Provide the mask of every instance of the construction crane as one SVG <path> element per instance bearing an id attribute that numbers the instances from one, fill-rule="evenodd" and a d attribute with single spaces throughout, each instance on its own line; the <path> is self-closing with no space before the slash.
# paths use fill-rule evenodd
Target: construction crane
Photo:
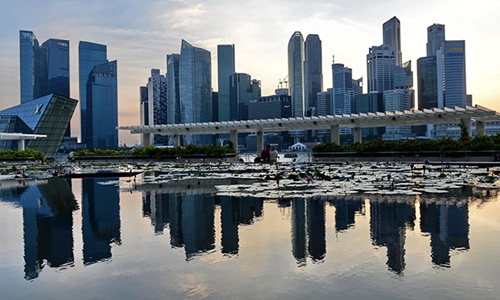
<path id="1" fill-rule="evenodd" d="M 279 83 L 279 88 L 282 89 L 283 87 L 283 82 L 286 86 L 284 87 L 287 88 L 287 86 L 288 80 L 287 82 L 288 74 L 287 77 L 286 75 L 282 81 L 280 78 Z"/>

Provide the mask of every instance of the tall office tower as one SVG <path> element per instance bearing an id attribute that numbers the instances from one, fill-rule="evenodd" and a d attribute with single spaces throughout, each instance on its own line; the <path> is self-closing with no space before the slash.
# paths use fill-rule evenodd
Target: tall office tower
<path id="1" fill-rule="evenodd" d="M 437 55 L 440 55 L 441 60 L 442 78 L 442 99 L 444 107 L 454 108 L 456 106 L 463 107 L 468 104 L 468 99 L 466 89 L 466 73 L 465 50 L 465 41 L 461 40 L 455 41 L 444 41 L 441 49 Z"/>
<path id="2" fill-rule="evenodd" d="M 47 49 L 40 46 L 36 37 L 32 31 L 28 31 L 20 30 L 20 103 L 22 104 L 47 95 Z"/>
<path id="3" fill-rule="evenodd" d="M 318 92 L 317 95 L 317 115 L 320 116 L 332 115 L 332 101 L 333 89 L 329 88 L 326 92 Z"/>
<path id="4" fill-rule="evenodd" d="M 86 127 L 86 144 L 88 149 L 118 149 L 118 103 L 117 80 L 117 60 L 94 66 L 89 75 L 87 83 L 87 99 L 86 112 L 87 118 Z"/>
<path id="5" fill-rule="evenodd" d="M 42 44 L 42 47 L 46 49 L 47 57 L 47 94 L 55 93 L 66 97 L 70 97 L 70 60 L 69 56 L 70 43 L 68 40 L 54 39 L 49 39 Z M 69 124 L 65 134 L 66 138 L 70 136 L 70 126 Z"/>
<path id="6" fill-rule="evenodd" d="M 177 124 L 181 122 L 180 117 L 180 100 L 179 77 L 179 70 L 180 54 L 167 54 L 167 72 L 166 76 L 168 84 L 168 94 L 167 98 L 168 104 L 167 103 L 168 111 L 168 117 L 167 119 L 169 124 Z"/>
<path id="7" fill-rule="evenodd" d="M 252 79 L 251 84 L 251 88 L 252 92 L 251 99 L 256 99 L 261 97 L 261 81 L 256 79 Z"/>
<path id="8" fill-rule="evenodd" d="M 305 74 L 304 65 L 305 57 L 304 40 L 300 31 L 294 32 L 289 41 L 288 48 L 288 79 L 291 98 L 292 96 L 292 117 L 303 117 L 308 104 L 306 100 L 305 87 Z"/>
<path id="9" fill-rule="evenodd" d="M 384 45 L 380 46 L 374 46 L 369 49 L 369 53 L 367 56 L 367 74 L 368 92 L 377 92 L 381 93 L 386 90 L 392 90 L 394 86 L 393 79 L 393 70 L 396 65 L 396 58 L 394 50 L 389 46 Z"/>
<path id="10" fill-rule="evenodd" d="M 380 112 L 384 112 L 383 93 L 373 92 L 365 94 L 361 94 L 356 97 L 356 113 L 366 113 L 370 112 L 373 113 Z M 372 139 L 382 137 L 385 131 L 385 127 L 372 127 L 368 128 L 362 128 L 362 133 L 363 139 Z"/>
<path id="11" fill-rule="evenodd" d="M 217 45 L 217 57 L 218 61 L 217 65 L 218 69 L 218 95 L 219 99 L 218 104 L 218 121 L 227 121 L 231 119 L 230 114 L 229 86 L 229 82 L 228 78 L 235 72 L 235 49 L 234 45 Z"/>
<path id="12" fill-rule="evenodd" d="M 83 41 L 79 41 L 79 73 L 80 113 L 81 141 L 84 144 L 87 140 L 87 101 L 88 103 L 87 94 L 87 83 L 91 72 L 96 65 L 104 64 L 108 62 L 107 55 L 107 46 L 105 45 Z"/>
<path id="13" fill-rule="evenodd" d="M 437 108 L 438 106 L 438 76 L 437 63 L 436 56 L 421 57 L 417 61 L 418 91 L 418 110 Z"/>
<path id="14" fill-rule="evenodd" d="M 250 75 L 245 73 L 233 73 L 229 78 L 228 83 L 229 81 L 230 116 L 230 120 L 248 120 L 248 104 L 250 99 L 252 99 L 252 80 Z"/>
<path id="15" fill-rule="evenodd" d="M 400 21 L 396 16 L 387 21 L 383 25 L 383 45 L 390 46 L 394 50 L 395 54 L 395 61 L 398 66 L 402 64 L 401 40 L 401 28 Z"/>
<path id="16" fill-rule="evenodd" d="M 140 125 L 142 126 L 146 125 L 150 125 L 149 118 L 149 114 L 148 93 L 148 87 L 146 86 L 141 86 L 140 89 Z M 141 144 L 144 145 L 143 135 L 141 135 Z M 150 140 L 150 144 L 152 143 Z"/>
<path id="17" fill-rule="evenodd" d="M 409 90 L 411 94 L 411 104 L 410 108 L 415 108 L 415 103 L 413 85 L 413 72 L 411 66 L 411 60 L 401 65 L 395 67 L 393 72 L 394 82 L 394 89 L 402 89 Z"/>
<path id="18" fill-rule="evenodd" d="M 161 75 L 159 69 L 151 69 L 151 76 L 148 80 L 147 86 L 148 92 L 148 107 L 149 119 L 152 125 L 159 125 L 168 124 L 168 114 L 167 91 L 168 93 L 167 84 L 167 80 L 165 76 Z M 154 134 L 153 143 L 159 145 L 168 145 L 168 136 L 164 135 L 158 135 Z"/>
<path id="19" fill-rule="evenodd" d="M 212 122 L 211 77 L 211 55 L 209 51 L 200 48 L 194 47 L 186 41 L 182 39 L 181 51 L 179 65 L 179 80 L 180 102 L 180 123 Z M 184 135 L 184 140 L 185 144 L 196 144 L 201 145 L 213 143 L 213 137 L 205 135 L 203 136 Z"/>
<path id="20" fill-rule="evenodd" d="M 352 80 L 352 69 L 345 67 L 344 64 L 338 63 L 332 63 L 332 77 L 333 85 L 332 104 L 333 102 L 332 112 L 337 115 L 348 114 L 355 113 L 356 109 L 356 102 L 357 91 L 359 91 L 359 86 L 353 89 L 353 82 L 357 82 Z M 341 134 L 349 134 L 353 131 L 349 128 L 341 128 Z"/>
<path id="21" fill-rule="evenodd" d="M 433 24 L 427 28 L 427 37 L 428 35 L 426 47 L 427 47 L 427 56 L 434 56 L 436 55 L 436 51 L 440 49 L 442 45 L 442 44 L 445 40 L 445 25 L 439 24 Z"/>
<path id="22" fill-rule="evenodd" d="M 313 111 L 316 111 L 315 115 L 317 115 L 317 93 L 323 90 L 322 58 L 322 44 L 320 39 L 317 34 L 309 34 L 306 39 L 305 44 L 305 58 L 306 88 L 305 92 L 309 101 L 309 105 L 306 109 Z"/>
<path id="23" fill-rule="evenodd" d="M 392 111 L 390 112 L 398 111 L 402 112 L 411 109 L 411 104 L 413 92 L 412 90 L 404 89 L 396 89 L 392 90 L 388 90 L 384 91 L 383 100 L 384 98 L 384 107 L 386 111 Z M 387 126 L 385 132 L 383 136 L 385 140 L 401 140 L 399 139 L 410 137 L 412 134 L 411 126 Z"/>

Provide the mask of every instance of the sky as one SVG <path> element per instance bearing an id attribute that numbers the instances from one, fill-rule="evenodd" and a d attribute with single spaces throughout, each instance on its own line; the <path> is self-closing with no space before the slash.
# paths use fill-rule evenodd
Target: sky
<path id="1" fill-rule="evenodd" d="M 446 40 L 466 40 L 467 93 L 473 95 L 473 103 L 500 111 L 500 59 L 500 0 L 419 0 L 388 0 L 384 1 L 362 0 L 275 0 L 232 1 L 226 0 L 191 1 L 187 0 L 122 0 L 118 1 L 84 0 L 19 0 L 2 2 L 0 14 L 0 110 L 20 104 L 19 57 L 19 30 L 33 31 L 40 43 L 50 38 L 66 39 L 70 41 L 70 97 L 79 100 L 78 67 L 78 42 L 83 41 L 107 44 L 108 60 L 118 60 L 118 82 L 119 126 L 139 125 L 139 87 L 145 85 L 152 69 L 160 69 L 161 75 L 166 73 L 166 54 L 179 53 L 182 39 L 197 47 L 210 51 L 212 56 L 212 88 L 217 91 L 217 44 L 235 44 L 236 72 L 246 73 L 261 81 L 263 96 L 273 94 L 279 83 L 288 73 L 287 58 L 287 44 L 294 31 L 301 31 L 305 39 L 308 34 L 318 34 L 322 41 L 324 89 L 332 87 L 331 65 L 333 55 L 336 63 L 342 63 L 353 70 L 353 78 L 364 77 L 364 92 L 366 92 L 366 56 L 370 47 L 382 45 L 382 24 L 394 16 L 400 20 L 403 62 L 412 61 L 415 89 L 419 89 L 416 77 L 416 60 L 426 55 L 427 27 L 435 23 L 446 25 Z M 119 142 L 131 145 L 139 141 L 141 136 L 119 131 Z M 72 120 L 72 136 L 79 136 L 80 109 L 78 105 Z"/>

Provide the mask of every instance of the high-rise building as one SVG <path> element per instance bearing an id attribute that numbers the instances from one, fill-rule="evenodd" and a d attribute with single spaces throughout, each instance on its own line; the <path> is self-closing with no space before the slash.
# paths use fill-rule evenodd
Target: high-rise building
<path id="1" fill-rule="evenodd" d="M 34 99 L 47 95 L 47 49 L 40 46 L 40 45 L 36 37 L 32 31 L 27 31 L 21 30 L 20 33 L 20 103 L 22 104 L 33 100 Z"/>
<path id="2" fill-rule="evenodd" d="M 442 87 L 443 103 L 444 107 L 454 108 L 456 106 L 463 107 L 468 104 L 468 99 L 466 89 L 466 73 L 465 50 L 465 41 L 461 40 L 455 41 L 444 41 L 441 50 L 437 52 L 441 55 L 442 71 Z"/>
<path id="3" fill-rule="evenodd" d="M 291 117 L 291 97 L 287 95 L 271 95 L 273 96 L 268 96 L 256 98 L 249 101 L 248 110 L 249 120 L 260 119 L 285 118 Z"/>
<path id="4" fill-rule="evenodd" d="M 181 123 L 212 122 L 211 77 L 211 55 L 209 51 L 201 48 L 194 47 L 186 41 L 182 39 L 179 67 L 180 114 L 180 119 Z M 207 144 L 212 144 L 213 140 L 212 136 L 202 135 L 197 136 L 189 135 L 184 135 L 184 144 L 196 144 L 200 145 Z"/>
<path id="5" fill-rule="evenodd" d="M 87 118 L 86 127 L 86 144 L 88 149 L 114 149 L 118 148 L 118 103 L 117 80 L 117 60 L 94 66 L 89 75 L 87 83 L 87 99 L 86 112 Z"/>
<path id="6" fill-rule="evenodd" d="M 146 86 L 141 86 L 140 89 L 140 125 L 142 126 L 146 125 L 150 125 L 149 116 L 148 87 Z M 141 144 L 144 145 L 144 144 L 143 135 L 141 135 Z M 152 143 L 151 140 L 150 143 Z"/>
<path id="7" fill-rule="evenodd" d="M 357 94 L 353 88 L 352 69 L 344 66 L 344 64 L 338 63 L 332 63 L 332 77 L 333 81 L 332 96 L 333 102 L 332 112 L 336 115 L 348 114 L 355 113 L 356 109 L 356 102 L 355 102 Z M 348 134 L 352 133 L 351 128 L 341 128 L 340 133 L 343 134 Z"/>
<path id="8" fill-rule="evenodd" d="M 369 49 L 369 53 L 367 56 L 367 74 L 368 92 L 377 92 L 381 93 L 386 90 L 392 90 L 394 86 L 393 79 L 393 71 L 396 64 L 396 58 L 395 51 L 389 46 L 384 45 L 380 46 L 374 46 Z"/>
<path id="9" fill-rule="evenodd" d="M 387 21 L 383 25 L 383 45 L 389 46 L 393 49 L 395 53 L 395 57 L 396 65 L 402 65 L 401 38 L 401 28 L 400 21 L 396 16 Z"/>
<path id="10" fill-rule="evenodd" d="M 418 91 L 418 110 L 437 108 L 438 106 L 438 94 L 437 65 L 436 56 L 421 57 L 417 61 Z"/>
<path id="11" fill-rule="evenodd" d="M 317 115 L 320 116 L 332 115 L 332 101 L 333 89 L 329 88 L 326 92 L 318 92 L 317 95 Z"/>
<path id="12" fill-rule="evenodd" d="M 288 80 L 290 92 L 292 99 L 292 117 L 303 117 L 308 104 L 306 100 L 305 85 L 305 73 L 304 69 L 305 63 L 304 64 L 305 58 L 304 40 L 300 31 L 295 31 L 291 37 L 288 44 Z"/>
<path id="13" fill-rule="evenodd" d="M 398 111 L 402 112 L 411 109 L 411 105 L 413 94 L 413 90 L 403 89 L 395 89 L 393 90 L 388 90 L 384 91 L 383 100 L 384 98 L 384 106 L 385 110 L 391 112 Z M 410 137 L 412 134 L 411 126 L 386 126 L 385 133 L 383 136 L 385 140 L 401 140 L 399 139 Z"/>
<path id="14" fill-rule="evenodd" d="M 151 76 L 148 80 L 147 86 L 148 92 L 148 109 L 149 119 L 152 125 L 157 125 L 168 124 L 168 114 L 167 91 L 168 93 L 167 85 L 167 80 L 164 75 L 161 75 L 159 69 L 151 69 Z M 168 136 L 164 135 L 157 135 L 155 134 L 153 138 L 153 143 L 159 145 L 168 145 Z"/>
<path id="15" fill-rule="evenodd" d="M 107 55 L 107 46 L 105 45 L 83 41 L 79 41 L 79 52 L 78 56 L 79 64 L 79 73 L 80 115 L 81 138 L 81 142 L 84 143 L 87 141 L 87 101 L 88 103 L 87 94 L 87 84 L 89 79 L 89 75 L 96 65 L 104 64 L 108 62 Z"/>
<path id="16" fill-rule="evenodd" d="M 305 59 L 306 89 L 305 93 L 307 97 L 309 103 L 307 109 L 315 108 L 311 111 L 316 111 L 317 115 L 317 93 L 323 90 L 322 58 L 322 44 L 320 39 L 317 34 L 309 34 L 306 39 L 305 44 Z"/>
<path id="17" fill-rule="evenodd" d="M 250 75 L 245 73 L 233 73 L 229 78 L 229 82 L 230 116 L 230 120 L 248 120 L 248 104 L 250 99 L 256 99 L 260 97 L 260 81 L 252 80 Z"/>
<path id="18" fill-rule="evenodd" d="M 229 82 L 229 78 L 235 71 L 235 49 L 234 45 L 218 45 L 217 48 L 218 86 L 218 121 L 227 121 L 231 119 L 230 108 L 229 89 L 230 91 Z"/>
<path id="19" fill-rule="evenodd" d="M 167 103 L 168 111 L 168 116 L 167 120 L 169 124 L 177 124 L 181 122 L 180 115 L 180 100 L 179 77 L 179 68 L 180 54 L 167 54 L 167 72 L 166 76 L 168 84 L 168 94 L 167 98 L 168 104 Z"/>
<path id="20" fill-rule="evenodd" d="M 384 112 L 385 110 L 384 108 L 383 93 L 373 92 L 365 94 L 361 94 L 356 97 L 356 113 L 369 113 Z M 367 128 L 362 128 L 362 133 L 363 139 L 372 139 L 382 137 L 385 131 L 385 127 L 371 127 Z"/>
<path id="21" fill-rule="evenodd" d="M 413 72 L 411 66 L 411 60 L 401 65 L 395 67 L 393 72 L 394 82 L 394 89 L 402 89 L 409 90 L 411 94 L 411 104 L 410 108 L 415 108 L 415 103 L 413 85 Z"/>
<path id="22" fill-rule="evenodd" d="M 427 28 L 427 37 L 428 35 L 426 47 L 427 47 L 427 57 L 436 55 L 436 51 L 440 49 L 442 45 L 442 44 L 445 40 L 445 25 L 439 24 L 433 24 Z"/>

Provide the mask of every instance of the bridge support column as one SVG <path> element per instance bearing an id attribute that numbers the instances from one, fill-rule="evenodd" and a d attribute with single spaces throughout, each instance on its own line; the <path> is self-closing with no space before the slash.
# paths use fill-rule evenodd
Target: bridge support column
<path id="1" fill-rule="evenodd" d="M 230 141 L 232 144 L 232 146 L 233 150 L 238 151 L 238 135 L 237 130 L 230 130 Z"/>
<path id="2" fill-rule="evenodd" d="M 331 142 L 333 142 L 337 144 L 340 144 L 340 126 L 338 125 L 332 125 L 330 128 Z"/>
<path id="3" fill-rule="evenodd" d="M 466 127 L 468 131 L 469 136 L 473 135 L 472 134 L 471 123 L 471 118 L 461 118 L 461 122 L 463 122 Z"/>
<path id="4" fill-rule="evenodd" d="M 23 139 L 19 139 L 18 142 L 18 151 L 26 150 L 25 149 L 25 140 Z"/>
<path id="5" fill-rule="evenodd" d="M 361 142 L 362 134 L 362 132 L 361 127 L 356 127 L 353 129 L 353 133 L 354 143 L 359 142 Z"/>
<path id="6" fill-rule="evenodd" d="M 481 120 L 476 120 L 476 135 L 480 134 L 484 135 L 485 133 L 485 122 Z"/>
<path id="7" fill-rule="evenodd" d="M 173 136 L 174 143 L 174 147 L 180 147 L 180 135 L 177 135 L 177 134 Z"/>
<path id="8" fill-rule="evenodd" d="M 144 133 L 143 136 L 143 146 L 150 146 L 151 144 L 151 134 L 149 133 Z"/>
<path id="9" fill-rule="evenodd" d="M 264 147 L 264 140 L 263 133 L 262 131 L 258 131 L 256 134 L 256 140 L 257 150 L 256 148 L 257 154 L 260 154 L 261 151 Z"/>

